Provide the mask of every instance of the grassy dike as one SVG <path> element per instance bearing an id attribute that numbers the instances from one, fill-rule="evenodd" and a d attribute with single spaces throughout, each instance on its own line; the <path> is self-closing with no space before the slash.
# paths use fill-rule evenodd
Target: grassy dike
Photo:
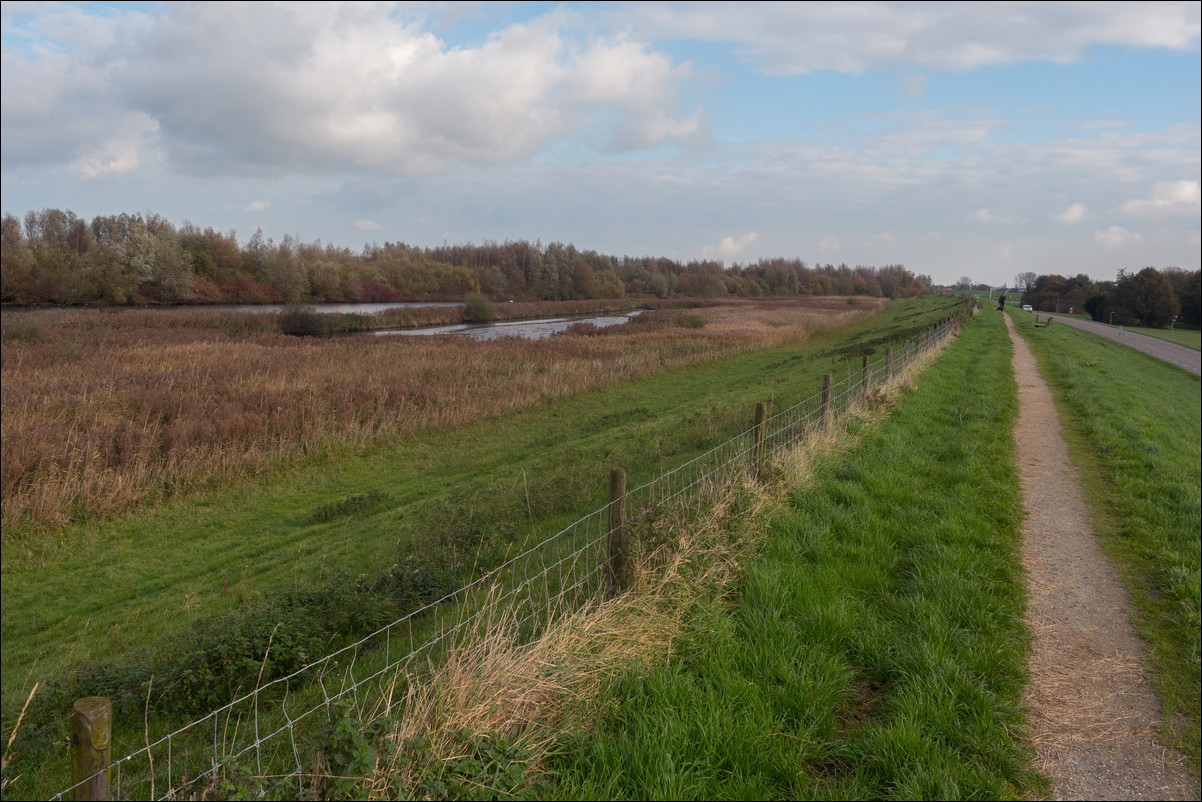
<path id="1" fill-rule="evenodd" d="M 1202 484 L 1202 383 L 1197 376 L 1112 341 L 1067 327 L 1043 330 L 1020 325 L 1019 330 L 1031 347 L 1052 389 L 1073 457 L 1083 474 L 1087 498 L 1095 512 L 1094 524 L 1111 559 L 1122 576 L 1138 611 L 1132 620 L 1145 641 L 1171 741 L 1189 756 L 1195 777 L 1199 775 L 1202 668 L 1199 637 L 1202 600 L 1202 516 L 1199 509 Z"/>
<path id="2" fill-rule="evenodd" d="M 1018 704 L 1025 673 L 1024 589 L 1019 559 L 1021 509 L 1011 432 L 1018 406 L 1007 337 L 1000 315 L 982 315 L 896 405 L 882 425 L 865 429 L 853 450 L 820 458 L 810 481 L 795 490 L 770 525 L 761 549 L 730 591 L 693 608 L 666 664 L 635 664 L 622 674 L 595 726 L 562 737 L 547 766 L 556 798 L 796 799 L 800 798 L 937 799 L 1028 797 L 1041 787 L 1022 742 L 1023 713 Z"/>
<path id="3" fill-rule="evenodd" d="M 240 686 L 272 678 L 440 595 L 483 567 L 602 505 L 609 467 L 625 466 L 633 486 L 750 426 L 754 403 L 768 398 L 781 407 L 817 393 L 823 373 L 859 370 L 859 356 L 915 336 L 962 307 L 962 301 L 930 296 L 894 303 L 868 321 L 791 346 L 727 358 L 550 403 L 494 421 L 424 436 L 404 444 L 329 462 L 317 462 L 229 492 L 215 493 L 98 525 L 83 525 L 41 542 L 26 540 L 6 544 L 4 553 L 3 664 L 5 733 L 11 731 L 34 682 L 40 683 L 12 749 L 23 760 L 41 761 L 74 696 L 98 693 L 118 697 L 114 752 L 143 742 L 143 713 L 149 708 L 152 730 L 212 709 Z M 27 763 L 15 763 L 6 772 L 38 773 Z M 189 683 L 172 683 L 188 671 Z"/>

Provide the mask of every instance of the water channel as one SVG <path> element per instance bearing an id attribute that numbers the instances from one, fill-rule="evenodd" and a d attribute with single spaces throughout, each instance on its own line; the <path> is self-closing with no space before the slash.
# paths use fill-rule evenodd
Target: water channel
<path id="1" fill-rule="evenodd" d="M 570 317 L 504 321 L 490 323 L 460 324 L 414 329 L 379 330 L 367 333 L 376 336 L 400 335 L 415 336 L 446 334 L 461 334 L 480 340 L 490 340 L 505 337 L 516 337 L 528 339 L 543 339 L 579 323 L 590 323 L 600 328 L 627 323 L 644 310 L 633 310 L 619 315 Z"/>
<path id="2" fill-rule="evenodd" d="M 600 328 L 627 323 L 645 310 L 637 309 L 625 313 L 605 315 L 592 315 L 495 321 L 490 323 L 459 324 L 407 329 L 387 329 L 364 332 L 362 336 L 388 336 L 392 335 L 425 336 L 452 334 L 464 335 L 479 340 L 490 340 L 505 337 L 516 337 L 528 339 L 543 339 L 579 323 L 589 323 Z M 305 305 L 318 313 L 353 313 L 369 315 L 391 309 L 429 306 L 448 307 L 462 306 L 461 302 L 391 302 L 387 303 L 319 303 Z M 243 304 L 196 307 L 215 311 L 264 313 L 286 311 L 289 307 L 283 305 Z M 4 314 L 34 314 L 57 311 L 59 306 L 26 310 L 4 310 Z"/>
<path id="3" fill-rule="evenodd" d="M 562 317 L 496 321 L 489 323 L 456 324 L 419 328 L 377 330 L 363 333 L 367 336 L 429 336 L 445 334 L 458 334 L 481 340 L 490 340 L 505 337 L 517 337 L 527 339 L 542 339 L 564 330 L 577 323 L 590 323 L 599 327 L 625 324 L 644 310 L 633 310 L 623 314 Z M 305 305 L 318 313 L 353 313 L 368 315 L 392 309 L 426 307 L 462 307 L 462 302 L 389 302 L 385 303 L 318 303 Z M 244 312 L 284 312 L 288 307 L 281 305 L 222 305 L 207 308 L 223 311 Z"/>

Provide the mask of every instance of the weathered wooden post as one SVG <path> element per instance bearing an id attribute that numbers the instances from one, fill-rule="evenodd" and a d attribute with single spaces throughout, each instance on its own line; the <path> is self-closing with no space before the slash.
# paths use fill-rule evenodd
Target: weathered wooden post
<path id="1" fill-rule="evenodd" d="M 830 411 L 832 384 L 832 374 L 823 374 L 823 383 L 821 399 L 820 418 L 820 427 L 825 428 L 831 421 Z"/>
<path id="2" fill-rule="evenodd" d="M 625 507 L 626 479 L 624 468 L 613 468 L 610 475 L 609 498 L 609 509 L 608 558 L 606 572 L 608 596 L 613 597 L 624 589 L 629 580 L 629 572 L 626 537 L 626 511 Z"/>
<path id="3" fill-rule="evenodd" d="M 764 473 L 764 437 L 767 406 L 766 402 L 758 402 L 756 408 L 755 413 L 753 459 L 756 478 L 762 480 Z"/>
<path id="4" fill-rule="evenodd" d="M 892 377 L 892 365 L 893 349 L 891 347 L 886 348 L 885 363 L 885 382 L 888 383 Z"/>
<path id="5" fill-rule="evenodd" d="M 86 697 L 75 701 L 71 718 L 70 748 L 71 752 L 72 798 L 78 801 L 111 800 L 109 784 L 109 768 L 111 761 L 111 732 L 112 708 L 110 699 L 103 697 Z"/>
<path id="6" fill-rule="evenodd" d="M 861 395 L 866 395 L 868 391 L 870 359 L 868 355 L 863 355 L 862 360 L 861 391 Z"/>

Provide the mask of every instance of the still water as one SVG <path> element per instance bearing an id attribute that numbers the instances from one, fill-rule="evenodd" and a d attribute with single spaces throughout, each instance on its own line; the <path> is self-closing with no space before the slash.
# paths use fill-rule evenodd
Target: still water
<path id="1" fill-rule="evenodd" d="M 449 334 L 465 335 L 480 340 L 490 340 L 505 337 L 516 337 L 530 339 L 542 339 L 564 330 L 577 323 L 589 323 L 601 327 L 625 324 L 645 310 L 633 310 L 623 314 L 502 321 L 483 324 L 461 324 L 411 329 L 396 329 L 365 332 L 365 336 L 383 336 L 396 335 L 415 336 Z M 393 302 L 389 303 L 323 303 L 307 304 L 306 308 L 322 313 L 355 313 L 367 315 L 391 309 L 429 306 L 450 307 L 462 306 L 461 302 Z M 286 311 L 289 307 L 282 305 L 244 304 L 228 304 L 192 308 L 219 311 L 264 313 Z M 48 307 L 34 309 L 4 310 L 4 314 L 40 314 L 62 310 L 67 307 Z"/>
<path id="2" fill-rule="evenodd" d="M 374 331 L 369 334 L 380 336 L 397 335 L 416 336 L 446 334 L 461 334 L 481 340 L 489 340 L 505 337 L 517 337 L 529 339 L 542 339 L 564 330 L 577 323 L 590 323 L 599 327 L 625 324 L 644 310 L 634 310 L 621 315 L 552 318 L 535 320 L 501 321 L 485 324 L 461 324 L 415 329 L 403 329 Z"/>

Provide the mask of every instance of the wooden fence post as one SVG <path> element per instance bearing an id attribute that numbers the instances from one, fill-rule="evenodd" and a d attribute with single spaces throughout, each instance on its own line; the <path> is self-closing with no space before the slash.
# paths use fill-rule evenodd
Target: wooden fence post
<path id="1" fill-rule="evenodd" d="M 629 579 L 629 572 L 626 537 L 626 511 L 625 506 L 626 484 L 626 476 L 623 468 L 613 468 L 610 475 L 609 496 L 609 511 L 608 556 L 606 575 L 608 596 L 613 597 L 624 589 Z"/>
<path id="2" fill-rule="evenodd" d="M 753 459 L 756 478 L 762 480 L 764 472 L 764 437 L 767 406 L 766 402 L 758 402 L 755 411 Z"/>
<path id="3" fill-rule="evenodd" d="M 869 389 L 869 369 L 870 359 L 868 355 L 863 355 L 862 360 L 861 395 L 866 395 Z"/>
<path id="4" fill-rule="evenodd" d="M 825 428 L 829 423 L 831 419 L 830 410 L 832 386 L 832 374 L 823 374 L 823 382 L 821 398 L 820 419 L 820 427 Z"/>
<path id="5" fill-rule="evenodd" d="M 891 347 L 886 348 L 885 363 L 885 381 L 886 383 L 890 381 L 892 377 L 892 365 L 893 349 Z"/>
<path id="6" fill-rule="evenodd" d="M 112 708 L 110 699 L 103 697 L 86 697 L 75 701 L 71 718 L 71 735 L 70 739 L 72 783 L 75 787 L 72 792 L 72 800 L 111 800 L 109 784 L 109 768 L 111 761 L 111 732 Z"/>

